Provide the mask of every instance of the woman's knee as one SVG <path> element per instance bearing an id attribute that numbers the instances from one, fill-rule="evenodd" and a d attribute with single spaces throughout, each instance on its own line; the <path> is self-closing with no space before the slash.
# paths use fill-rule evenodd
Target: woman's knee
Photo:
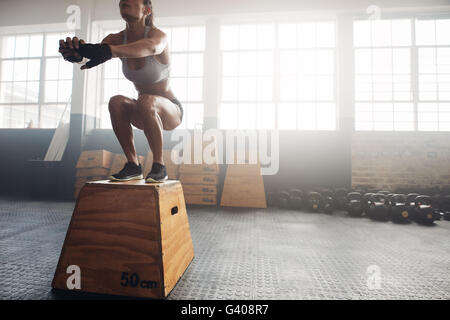
<path id="1" fill-rule="evenodd" d="M 110 98 L 108 106 L 109 111 L 111 114 L 122 113 L 124 109 L 124 105 L 127 99 L 125 96 L 121 95 L 117 95 Z"/>
<path id="2" fill-rule="evenodd" d="M 142 96 L 141 94 L 137 100 L 138 111 L 141 116 L 150 116 L 155 117 L 157 114 L 157 99 L 155 96 L 151 95 L 147 95 L 143 94 Z"/>

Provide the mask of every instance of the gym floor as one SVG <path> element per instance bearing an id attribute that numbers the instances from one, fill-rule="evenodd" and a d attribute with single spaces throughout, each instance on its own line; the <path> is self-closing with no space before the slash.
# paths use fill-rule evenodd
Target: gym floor
<path id="1" fill-rule="evenodd" d="M 167 299 L 372 299 L 450 299 L 450 243 L 449 239 L 450 221 L 436 221 L 435 226 L 422 226 L 414 223 L 406 224 L 395 224 L 391 222 L 375 222 L 365 218 L 350 218 L 343 212 L 336 212 L 333 216 L 268 208 L 264 210 L 200 207 L 188 207 L 188 213 L 195 254 L 195 258 Z M 51 290 L 51 283 L 75 202 L 50 202 L 0 198 L 0 299 L 35 299 L 124 298 L 108 296 Z"/>

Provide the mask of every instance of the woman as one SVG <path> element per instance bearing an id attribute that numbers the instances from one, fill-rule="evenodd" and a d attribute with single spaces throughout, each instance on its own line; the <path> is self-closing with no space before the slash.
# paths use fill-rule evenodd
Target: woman
<path id="1" fill-rule="evenodd" d="M 144 181 L 149 182 L 159 182 L 167 179 L 167 173 L 162 156 L 163 130 L 173 130 L 181 124 L 183 116 L 183 108 L 169 87 L 170 61 L 166 35 L 153 25 L 153 16 L 151 0 L 120 0 L 119 4 L 121 16 L 126 22 L 126 29 L 116 34 L 110 34 L 99 44 L 87 44 L 76 37 L 72 39 L 60 40 L 60 51 L 66 60 L 80 63 L 85 58 L 91 59 L 81 69 L 89 69 L 107 61 L 112 58 L 121 58 L 123 66 L 124 77 L 133 82 L 138 92 L 138 100 L 119 95 L 112 97 L 109 102 L 109 110 L 113 129 L 126 156 L 128 161 L 120 172 L 112 175 L 108 178 L 115 181 L 123 181 L 143 179 L 143 172 L 136 153 L 133 137 L 132 125 L 144 131 L 153 154 L 153 163 L 152 168 Z"/>

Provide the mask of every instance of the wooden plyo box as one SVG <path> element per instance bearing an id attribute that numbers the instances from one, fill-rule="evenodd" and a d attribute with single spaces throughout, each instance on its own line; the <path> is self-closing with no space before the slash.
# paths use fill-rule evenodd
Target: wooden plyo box
<path id="1" fill-rule="evenodd" d="M 123 182 L 112 182 L 106 180 L 86 183 L 81 189 L 66 236 L 52 284 L 53 288 L 68 290 L 69 276 L 68 267 L 74 265 L 80 267 L 80 289 L 71 289 L 86 292 L 152 298 L 165 298 L 169 294 L 194 258 L 194 252 L 182 187 L 179 181 L 167 181 L 163 183 L 147 184 L 142 180 Z"/>

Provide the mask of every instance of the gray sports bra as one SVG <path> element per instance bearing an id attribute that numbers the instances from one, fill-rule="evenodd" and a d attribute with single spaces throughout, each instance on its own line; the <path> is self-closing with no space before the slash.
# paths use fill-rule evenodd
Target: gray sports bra
<path id="1" fill-rule="evenodd" d="M 163 64 L 156 60 L 154 56 L 146 56 L 145 59 L 145 66 L 137 70 L 133 70 L 128 68 L 127 58 L 121 58 L 122 62 L 122 70 L 125 77 L 129 80 L 136 83 L 141 84 L 156 83 L 169 78 L 170 74 L 170 64 Z M 125 28 L 124 35 L 123 44 L 127 44 L 127 31 Z M 146 38 L 150 28 L 146 25 L 145 34 Z"/>

